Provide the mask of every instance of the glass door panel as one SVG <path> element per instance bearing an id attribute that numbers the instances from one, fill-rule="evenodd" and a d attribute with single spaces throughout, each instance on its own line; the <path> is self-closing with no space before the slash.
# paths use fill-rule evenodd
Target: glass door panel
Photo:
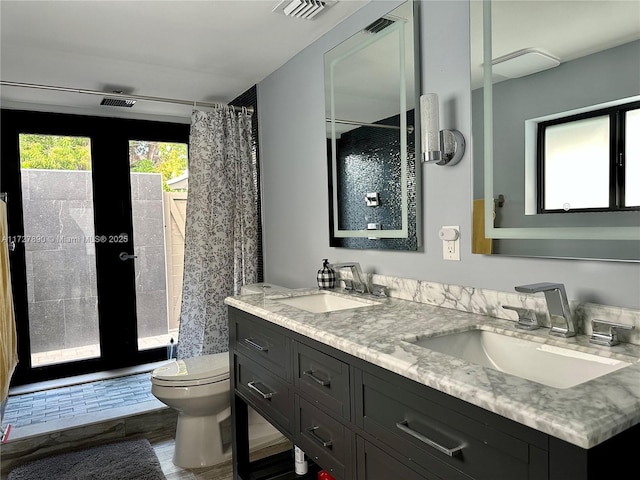
<path id="1" fill-rule="evenodd" d="M 135 251 L 136 309 L 138 336 L 138 350 L 145 350 L 169 345 L 178 341 L 178 333 L 181 299 L 184 250 L 184 229 L 188 175 L 187 168 L 187 144 L 177 143 L 130 140 L 129 153 L 132 210 L 133 220 L 133 242 Z"/>
<path id="2" fill-rule="evenodd" d="M 62 363 L 101 356 L 99 336 L 95 244 L 94 220 L 91 169 L 91 145 L 89 137 L 19 134 L 19 140 L 24 236 L 15 240 L 24 242 L 26 267 L 28 315 L 29 320 L 30 352 L 32 367 Z"/>

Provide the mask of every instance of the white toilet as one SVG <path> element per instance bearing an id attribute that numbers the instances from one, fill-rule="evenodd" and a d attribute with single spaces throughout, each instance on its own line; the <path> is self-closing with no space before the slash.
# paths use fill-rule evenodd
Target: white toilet
<path id="1" fill-rule="evenodd" d="M 228 430 L 230 409 L 229 353 L 225 352 L 170 362 L 153 370 L 151 375 L 152 393 L 162 402 L 178 411 L 178 415 L 173 463 L 184 468 L 196 468 L 214 465 L 229 459 L 231 455 L 230 441 Z M 249 423 L 250 448 L 259 448 L 279 441 L 285 437 L 254 411 L 249 411 Z"/>

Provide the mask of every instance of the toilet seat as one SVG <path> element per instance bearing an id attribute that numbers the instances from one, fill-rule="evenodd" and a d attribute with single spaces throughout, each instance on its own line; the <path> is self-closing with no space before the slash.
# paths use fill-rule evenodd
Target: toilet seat
<path id="1" fill-rule="evenodd" d="M 203 385 L 225 381 L 229 379 L 229 352 L 221 353 L 188 358 L 171 362 L 154 369 L 151 374 L 151 380 L 156 386 L 181 387 Z"/>

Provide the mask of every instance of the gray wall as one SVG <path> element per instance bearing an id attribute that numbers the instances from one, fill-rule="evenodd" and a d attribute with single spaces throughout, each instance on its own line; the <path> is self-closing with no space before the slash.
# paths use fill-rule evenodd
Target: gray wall
<path id="1" fill-rule="evenodd" d="M 530 119 L 638 95 L 640 82 L 640 40 L 564 63 L 555 68 L 520 78 L 503 81 L 493 86 L 494 114 L 494 138 L 499 138 L 494 150 L 494 198 L 503 193 L 505 199 L 504 206 L 496 209 L 495 225 L 502 227 L 545 226 L 640 225 L 640 212 L 594 213 L 581 212 L 544 215 L 525 215 L 525 161 L 525 121 Z M 601 258 L 640 259 L 640 246 L 638 241 L 617 241 L 515 240 L 495 239 L 493 243 L 493 254 L 564 257 L 569 258 Z M 474 199 L 482 198 L 484 190 L 483 179 L 483 88 L 478 88 L 472 92 L 472 111 L 474 174 Z"/>
<path id="2" fill-rule="evenodd" d="M 640 86 L 640 41 L 636 41 L 564 63 L 556 68 L 520 78 L 501 82 L 493 86 L 494 111 L 493 116 L 495 145 L 494 150 L 494 192 L 504 194 L 506 201 L 500 212 L 501 226 L 508 227 L 532 226 L 639 225 L 640 221 L 640 212 L 619 212 L 614 215 L 604 213 L 585 213 L 550 215 L 524 215 L 525 167 L 524 161 L 525 143 L 525 121 L 531 119 L 639 95 Z M 482 124 L 483 120 L 482 97 L 484 89 L 475 89 L 473 93 L 473 111 L 474 157 L 479 160 L 483 152 Z M 474 180 L 475 198 L 482 198 L 484 189 L 482 182 L 483 174 L 482 163 L 478 161 L 475 169 Z"/>
<path id="3" fill-rule="evenodd" d="M 424 249 L 420 252 L 359 251 L 329 247 L 327 176 L 324 115 L 323 58 L 324 53 L 400 3 L 374 0 L 257 85 L 262 165 L 265 274 L 266 281 L 289 287 L 312 287 L 323 257 L 334 261 L 358 261 L 366 272 L 508 291 L 516 284 L 544 281 L 564 282 L 570 299 L 640 309 L 640 269 L 638 264 L 608 262 L 471 255 L 472 158 L 470 144 L 461 163 L 453 167 L 423 166 L 423 221 Z M 471 102 L 469 60 L 469 3 L 465 1 L 421 1 L 422 92 L 437 92 L 441 97 L 441 128 L 458 128 L 471 144 Z M 438 231 L 442 225 L 461 225 L 461 262 L 443 261 Z"/>

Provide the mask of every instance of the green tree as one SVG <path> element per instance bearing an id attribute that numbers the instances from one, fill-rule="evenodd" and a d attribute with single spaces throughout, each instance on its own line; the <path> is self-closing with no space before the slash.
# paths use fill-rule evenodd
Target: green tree
<path id="1" fill-rule="evenodd" d="M 85 137 L 78 137 L 46 135 L 20 134 L 19 139 L 21 168 L 56 170 L 91 170 L 91 152 L 90 139 Z"/>
<path id="2" fill-rule="evenodd" d="M 130 167 L 132 171 L 141 172 L 158 173 L 162 174 L 163 188 L 166 191 L 170 190 L 166 182 L 183 174 L 187 168 L 188 162 L 188 152 L 186 144 L 159 142 L 137 141 L 131 141 L 129 148 Z"/>
<path id="3" fill-rule="evenodd" d="M 155 167 L 154 163 L 149 159 L 141 159 L 130 165 L 130 171 L 140 173 L 157 173 Z"/>
<path id="4" fill-rule="evenodd" d="M 19 138 L 21 167 L 32 169 L 63 170 L 91 170 L 91 144 L 89 138 L 79 137 L 47 135 L 21 134 Z M 162 177 L 163 189 L 169 191 L 167 181 L 180 176 L 186 171 L 188 162 L 188 152 L 186 144 L 142 141 L 130 141 L 129 150 L 130 172 L 160 173 Z"/>

